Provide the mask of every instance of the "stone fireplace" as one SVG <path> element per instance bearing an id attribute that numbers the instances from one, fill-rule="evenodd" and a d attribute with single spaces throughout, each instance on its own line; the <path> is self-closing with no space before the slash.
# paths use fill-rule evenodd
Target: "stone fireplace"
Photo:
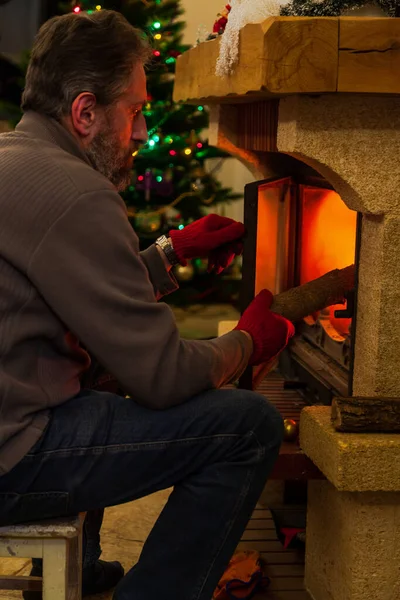
<path id="1" fill-rule="evenodd" d="M 334 18 L 274 18 L 245 27 L 240 34 L 239 61 L 230 77 L 219 78 L 214 75 L 220 41 L 205 42 L 181 56 L 178 61 L 174 99 L 209 104 L 211 115 L 210 141 L 243 160 L 253 172 L 255 181 L 245 189 L 245 216 L 249 230 L 243 268 L 243 307 L 261 287 L 268 287 L 275 293 L 318 276 L 330 269 L 355 262 L 357 275 L 354 294 L 349 296 L 346 304 L 309 316 L 297 326 L 297 335 L 279 365 L 282 371 L 305 384 L 311 405 L 303 410 L 300 425 L 301 448 L 327 478 L 309 481 L 306 554 L 306 586 L 314 600 L 394 600 L 400 597 L 400 435 L 387 428 L 385 433 L 340 433 L 331 422 L 330 400 L 337 395 L 362 403 L 368 399 L 400 399 L 400 171 L 398 167 L 400 152 L 400 19 L 348 17 Z"/>

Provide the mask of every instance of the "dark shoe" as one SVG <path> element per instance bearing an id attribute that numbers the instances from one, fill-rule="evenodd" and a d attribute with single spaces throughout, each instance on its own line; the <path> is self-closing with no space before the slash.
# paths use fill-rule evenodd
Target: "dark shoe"
<path id="1" fill-rule="evenodd" d="M 124 575 L 124 570 L 122 566 L 119 562 L 106 562 L 99 559 L 93 566 L 83 570 L 82 577 L 82 593 L 83 597 L 102 593 L 114 588 Z M 23 591 L 23 596 L 24 600 L 42 600 L 42 592 Z M 32 569 L 30 575 L 38 577 L 42 577 L 42 568 L 35 565 Z"/>
<path id="2" fill-rule="evenodd" d="M 124 570 L 121 564 L 117 561 L 109 562 L 98 560 L 92 567 L 84 569 L 82 576 L 82 595 L 85 596 L 94 595 L 113 589 L 124 576 Z"/>

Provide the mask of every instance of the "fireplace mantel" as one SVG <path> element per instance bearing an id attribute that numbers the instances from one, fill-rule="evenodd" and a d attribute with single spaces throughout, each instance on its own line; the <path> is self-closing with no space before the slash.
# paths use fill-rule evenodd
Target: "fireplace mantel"
<path id="1" fill-rule="evenodd" d="M 400 20 L 393 18 L 371 18 L 349 17 L 332 18 L 320 17 L 271 17 L 260 23 L 247 25 L 240 33 L 239 61 L 230 77 L 216 77 L 215 67 L 221 41 L 217 39 L 202 43 L 180 56 L 177 63 L 174 100 L 189 103 L 203 102 L 209 104 L 251 102 L 295 94 L 356 93 L 400 94 L 400 79 L 397 74 L 400 55 Z"/>

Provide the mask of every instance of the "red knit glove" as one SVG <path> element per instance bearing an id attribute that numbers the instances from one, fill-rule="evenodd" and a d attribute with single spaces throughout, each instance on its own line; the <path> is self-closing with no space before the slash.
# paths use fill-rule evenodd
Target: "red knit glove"
<path id="1" fill-rule="evenodd" d="M 249 362 L 250 365 L 256 365 L 268 362 L 274 358 L 284 349 L 295 332 L 293 324 L 284 317 L 272 312 L 270 309 L 273 300 L 273 296 L 269 290 L 262 290 L 251 303 L 245 311 L 240 319 L 236 329 L 244 331 L 250 334 L 253 340 L 254 350 Z"/>
<path id="2" fill-rule="evenodd" d="M 242 253 L 242 245 L 241 241 L 245 233 L 244 225 L 229 218 L 220 216 L 215 214 L 210 214 L 188 225 L 183 230 L 171 230 L 169 233 L 174 250 L 181 265 L 186 265 L 188 260 L 194 258 L 209 258 L 209 270 L 214 268 L 218 273 L 227 267 L 236 255 Z"/>

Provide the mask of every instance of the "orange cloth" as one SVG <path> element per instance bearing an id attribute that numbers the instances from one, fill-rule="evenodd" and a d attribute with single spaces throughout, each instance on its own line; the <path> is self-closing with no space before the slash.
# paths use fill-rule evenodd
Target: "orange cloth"
<path id="1" fill-rule="evenodd" d="M 263 576 L 261 568 L 259 552 L 254 551 L 249 551 L 245 552 L 238 552 L 232 558 L 213 595 L 213 600 L 250 599 L 255 592 L 265 585 L 269 583 L 269 579 Z"/>

